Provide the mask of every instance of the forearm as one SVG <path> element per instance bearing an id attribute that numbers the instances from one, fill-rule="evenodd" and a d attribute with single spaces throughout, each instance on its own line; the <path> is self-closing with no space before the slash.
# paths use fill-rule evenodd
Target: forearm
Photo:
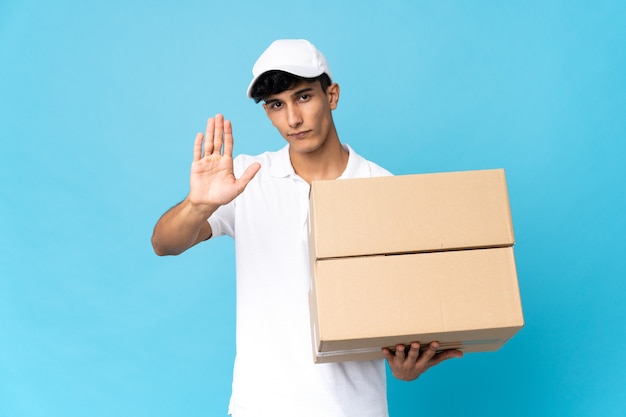
<path id="1" fill-rule="evenodd" d="M 201 241 L 208 239 L 211 235 L 211 229 L 207 221 L 208 218 L 218 207 L 200 206 L 192 204 L 187 197 L 186 199 L 168 211 L 160 218 L 155 226 L 152 237 L 152 245 L 155 252 L 158 256 L 169 255 L 178 255 Z"/>
<path id="2" fill-rule="evenodd" d="M 198 243 L 211 237 L 212 231 L 207 219 L 221 206 L 233 201 L 243 190 L 261 168 L 259 163 L 253 163 L 245 169 L 240 178 L 236 178 L 234 174 L 232 153 L 233 143 L 231 122 L 224 120 L 223 115 L 216 115 L 215 119 L 209 118 L 205 135 L 197 133 L 194 143 L 194 154 L 190 176 L 190 190 L 187 198 L 164 214 L 155 225 L 152 237 L 153 249 L 157 255 L 177 255 Z"/>

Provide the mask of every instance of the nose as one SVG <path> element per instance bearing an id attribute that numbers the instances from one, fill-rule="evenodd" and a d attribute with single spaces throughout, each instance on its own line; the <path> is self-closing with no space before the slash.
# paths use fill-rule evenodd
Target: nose
<path id="1" fill-rule="evenodd" d="M 291 128 L 295 128 L 299 127 L 302 123 L 303 122 L 300 111 L 297 107 L 298 106 L 288 106 L 287 112 L 288 122 L 288 123 Z"/>

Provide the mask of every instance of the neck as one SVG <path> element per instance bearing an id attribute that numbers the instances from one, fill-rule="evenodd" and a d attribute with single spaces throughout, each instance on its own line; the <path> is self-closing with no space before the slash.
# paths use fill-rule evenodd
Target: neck
<path id="1" fill-rule="evenodd" d="M 313 180 L 333 180 L 338 178 L 344 171 L 347 165 L 349 154 L 342 146 L 335 132 L 325 141 L 324 145 L 314 151 L 306 153 L 300 153 L 294 152 L 290 147 L 290 159 L 295 172 L 302 178 L 310 184 Z"/>

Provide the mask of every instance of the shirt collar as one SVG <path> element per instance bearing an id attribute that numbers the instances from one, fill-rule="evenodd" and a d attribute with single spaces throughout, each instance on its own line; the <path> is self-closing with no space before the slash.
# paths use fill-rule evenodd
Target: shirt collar
<path id="1" fill-rule="evenodd" d="M 289 152 L 289 146 L 288 144 L 276 152 L 276 158 L 274 158 L 269 170 L 272 177 L 282 178 L 291 176 L 296 174 L 290 161 Z"/>
<path id="2" fill-rule="evenodd" d="M 368 163 L 363 157 L 359 155 L 347 144 L 343 144 L 344 149 L 346 149 L 349 153 L 349 157 L 347 165 L 344 171 L 338 179 L 355 178 L 368 177 L 371 175 Z"/>
<path id="3" fill-rule="evenodd" d="M 348 162 L 344 171 L 338 179 L 360 177 L 366 177 L 370 175 L 369 168 L 364 158 L 359 155 L 347 144 L 341 144 L 349 154 Z M 272 177 L 283 178 L 297 175 L 291 163 L 289 155 L 289 146 L 288 144 L 276 152 L 276 156 L 270 168 L 270 174 Z"/>

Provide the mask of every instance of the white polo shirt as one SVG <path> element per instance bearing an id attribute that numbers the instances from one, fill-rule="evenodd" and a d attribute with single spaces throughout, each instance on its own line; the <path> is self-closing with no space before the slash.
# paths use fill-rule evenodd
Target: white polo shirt
<path id="1" fill-rule="evenodd" d="M 260 162 L 261 169 L 242 194 L 229 204 L 222 207 L 208 219 L 214 236 L 228 235 L 234 238 L 236 253 L 236 355 L 229 413 L 235 417 L 341 417 L 348 416 L 371 417 L 388 417 L 385 366 L 383 360 L 376 361 L 317 364 L 313 363 L 308 304 L 308 294 L 310 283 L 307 231 L 309 185 L 295 173 L 289 159 L 288 145 L 276 152 L 267 152 L 257 156 L 238 155 L 233 162 L 237 178 L 252 162 Z M 391 175 L 388 171 L 356 154 L 349 146 L 343 145 L 349 152 L 348 164 L 340 179 Z"/>

